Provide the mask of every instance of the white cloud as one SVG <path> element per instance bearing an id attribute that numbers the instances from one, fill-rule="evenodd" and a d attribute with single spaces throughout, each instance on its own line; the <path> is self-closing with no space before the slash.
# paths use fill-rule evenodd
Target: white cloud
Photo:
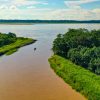
<path id="1" fill-rule="evenodd" d="M 41 2 L 35 0 L 35 1 L 23 0 L 14 0 L 10 3 L 17 6 L 21 6 L 32 5 L 41 4 Z"/>
<path id="2" fill-rule="evenodd" d="M 11 6 L 1 5 L 0 7 L 0 11 L 13 10 L 18 10 L 18 8 L 16 6 L 12 5 Z"/>
<path id="3" fill-rule="evenodd" d="M 5 5 L 1 5 L 0 8 L 0 10 L 8 9 L 9 8 Z"/>
<path id="4" fill-rule="evenodd" d="M 18 10 L 18 8 L 16 6 L 12 5 L 8 8 L 11 10 Z"/>
<path id="5" fill-rule="evenodd" d="M 37 8 L 34 6 L 29 6 L 26 8 L 31 9 Z"/>
<path id="6" fill-rule="evenodd" d="M 36 5 L 46 5 L 49 3 L 47 2 L 40 1 L 34 0 L 0 0 L 0 9 L 3 9 L 14 8 L 12 9 L 16 8 L 20 8 L 20 7 L 24 9 L 31 9 L 35 8 Z"/>
<path id="7" fill-rule="evenodd" d="M 100 14 L 100 9 L 99 8 L 97 9 L 93 9 L 92 12 L 95 13 L 96 13 Z M 100 17 L 100 16 L 99 15 L 99 17 Z"/>
<path id="8" fill-rule="evenodd" d="M 40 4 L 43 5 L 47 5 L 49 3 L 47 2 L 40 1 L 34 0 L 0 0 L 0 5 L 4 5 L 3 4 L 8 6 L 12 5 L 19 6 L 23 6 L 32 5 L 36 5 Z"/>
<path id="9" fill-rule="evenodd" d="M 92 2 L 97 1 L 99 0 L 83 0 L 77 1 L 79 0 L 75 1 L 77 0 L 69 1 L 65 1 L 65 3 L 69 8 L 65 7 L 67 8 L 63 9 L 58 8 L 60 9 L 48 8 L 36 8 L 35 4 L 36 5 L 39 4 L 46 5 L 49 3 L 45 2 L 40 2 L 36 0 L 9 0 L 11 1 L 5 4 L 2 4 L 0 7 L 0 20 L 1 18 L 4 19 L 51 19 L 49 20 L 54 19 L 60 20 L 58 19 L 67 20 L 93 20 L 93 19 L 95 20 L 100 19 L 100 9 L 98 8 L 90 10 L 81 8 L 81 6 L 79 5 L 88 3 Z M 23 8 L 24 6 L 26 8 Z M 22 8 L 20 8 L 21 6 Z"/>
<path id="10" fill-rule="evenodd" d="M 78 9 L 60 9 L 53 11 L 52 11 L 48 13 L 46 13 L 44 17 L 46 18 L 44 19 L 57 19 L 60 20 L 58 19 L 65 20 L 99 20 L 100 18 L 100 14 L 99 12 L 98 14 L 96 9 L 92 10 L 80 9 L 82 8 Z M 99 10 L 100 12 L 100 9 L 98 9 Z M 49 17 L 48 15 L 49 13 Z"/>
<path id="11" fill-rule="evenodd" d="M 100 1 L 98 0 L 79 0 L 81 1 L 77 0 L 72 0 L 74 1 L 67 1 L 63 2 L 68 6 L 66 7 L 73 8 L 80 8 L 80 5 L 83 4 L 89 3 L 97 1 Z"/>
<path id="12" fill-rule="evenodd" d="M 100 18 L 100 9 L 98 9 L 88 10 L 80 8 L 81 9 L 71 9 L 73 8 L 67 9 L 55 9 L 57 10 L 52 9 L 48 9 L 44 8 L 45 9 L 36 8 L 32 7 L 34 8 L 24 9 L 20 10 L 18 9 L 14 6 L 10 7 L 10 8 L 5 10 L 4 8 L 4 10 L 0 10 L 0 18 L 9 19 L 13 19 L 11 18 L 16 19 L 51 19 L 49 20 L 54 19 L 60 20 L 58 19 L 67 20 L 94 20 L 92 19 L 97 20 L 99 20 Z M 10 15 L 9 13 L 10 11 Z"/>

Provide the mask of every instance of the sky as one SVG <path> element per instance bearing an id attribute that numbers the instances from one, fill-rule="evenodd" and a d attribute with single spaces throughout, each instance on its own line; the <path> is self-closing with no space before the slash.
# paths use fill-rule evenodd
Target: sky
<path id="1" fill-rule="evenodd" d="M 100 0 L 0 0 L 0 19 L 29 19 L 38 20 L 36 19 L 45 20 L 100 20 Z"/>

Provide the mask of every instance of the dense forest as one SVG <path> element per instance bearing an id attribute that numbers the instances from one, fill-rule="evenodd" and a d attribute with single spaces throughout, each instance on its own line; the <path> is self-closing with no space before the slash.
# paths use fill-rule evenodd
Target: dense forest
<path id="1" fill-rule="evenodd" d="M 0 47 L 5 46 L 3 45 L 7 45 L 11 43 L 14 43 L 17 39 L 16 35 L 13 33 L 10 32 L 7 34 L 0 33 Z"/>
<path id="2" fill-rule="evenodd" d="M 100 20 L 85 20 L 81 21 L 77 20 L 0 20 L 1 25 L 3 23 L 8 23 L 12 24 L 17 23 L 25 23 L 29 24 L 36 23 L 100 23 Z"/>
<path id="3" fill-rule="evenodd" d="M 58 34 L 56 39 L 54 40 L 53 44 L 53 48 L 52 48 L 54 52 L 54 54 L 56 54 L 68 59 L 69 59 L 76 64 L 81 66 L 95 73 L 96 74 L 100 75 L 100 30 L 92 30 L 90 31 L 86 29 L 69 29 L 69 31 L 67 33 L 63 34 Z"/>

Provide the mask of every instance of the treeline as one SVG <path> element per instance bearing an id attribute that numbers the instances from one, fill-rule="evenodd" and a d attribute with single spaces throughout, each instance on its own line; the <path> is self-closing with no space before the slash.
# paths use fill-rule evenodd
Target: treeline
<path id="1" fill-rule="evenodd" d="M 100 20 L 85 20 L 81 21 L 75 20 L 0 20 L 0 23 L 100 23 Z"/>
<path id="2" fill-rule="evenodd" d="M 69 29 L 69 31 L 63 35 L 64 34 L 58 34 L 56 39 L 54 40 L 53 44 L 53 48 L 54 54 L 56 54 L 71 60 L 73 62 L 77 64 L 78 65 L 80 65 L 87 69 L 88 69 L 97 74 L 100 75 L 100 30 L 92 30 L 90 31 L 86 29 Z"/>
<path id="3" fill-rule="evenodd" d="M 10 32 L 7 34 L 0 33 L 0 47 L 5 46 L 3 45 L 7 45 L 11 43 L 14 43 L 17 39 L 16 35 L 13 33 Z"/>

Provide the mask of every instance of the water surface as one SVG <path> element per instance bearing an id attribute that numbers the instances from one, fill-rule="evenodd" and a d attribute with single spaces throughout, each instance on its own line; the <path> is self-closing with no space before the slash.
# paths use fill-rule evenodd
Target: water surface
<path id="1" fill-rule="evenodd" d="M 50 67 L 48 62 L 48 58 L 52 55 L 51 47 L 52 49 L 52 42 L 58 33 L 63 33 L 67 31 L 69 27 L 70 28 L 86 28 L 90 30 L 93 29 L 99 29 L 100 25 L 98 24 L 39 24 L 35 24 L 33 25 L 0 25 L 0 32 L 5 32 L 3 33 L 9 32 L 13 32 L 17 34 L 18 36 L 29 37 L 34 38 L 38 40 L 35 44 L 29 45 L 21 48 L 15 53 L 9 56 L 4 56 L 0 57 L 0 100 L 85 100 L 85 98 L 80 94 L 75 91 L 60 78 L 56 75 Z M 37 48 L 36 52 L 35 50 L 34 52 L 34 48 Z"/>

